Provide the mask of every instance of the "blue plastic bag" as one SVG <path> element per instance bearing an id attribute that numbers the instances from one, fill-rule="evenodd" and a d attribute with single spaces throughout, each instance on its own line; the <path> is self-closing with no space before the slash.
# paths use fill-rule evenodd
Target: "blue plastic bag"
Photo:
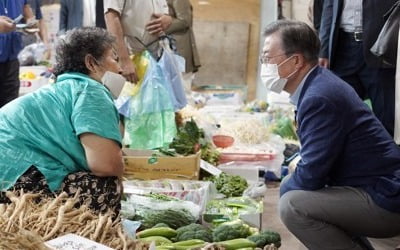
<path id="1" fill-rule="evenodd" d="M 182 72 L 184 72 L 185 64 L 185 59 L 182 57 L 174 53 L 169 47 L 169 43 L 167 39 L 164 39 L 162 42 L 163 53 L 159 61 L 158 60 L 158 65 L 161 69 L 166 79 L 165 83 L 167 84 L 166 88 L 169 90 L 173 103 L 175 111 L 179 110 L 183 108 L 187 105 L 187 100 L 184 89 L 183 84 L 182 76 Z"/>

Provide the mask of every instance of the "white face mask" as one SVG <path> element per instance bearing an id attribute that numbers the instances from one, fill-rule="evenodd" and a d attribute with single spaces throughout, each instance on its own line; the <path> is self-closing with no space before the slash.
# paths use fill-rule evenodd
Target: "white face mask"
<path id="1" fill-rule="evenodd" d="M 295 71 L 285 78 L 281 78 L 279 74 L 278 68 L 292 57 L 289 57 L 281 63 L 279 65 L 275 64 L 269 64 L 269 63 L 261 65 L 261 70 L 260 74 L 261 80 L 263 84 L 267 89 L 276 93 L 281 93 L 287 83 L 288 78 L 292 76 L 293 74 L 297 72 L 297 70 Z"/>
<path id="2" fill-rule="evenodd" d="M 119 96 L 123 88 L 126 81 L 126 79 L 120 74 L 115 73 L 110 71 L 106 71 L 101 80 L 103 84 L 104 85 L 108 88 L 113 96 L 114 99 L 117 99 Z"/>

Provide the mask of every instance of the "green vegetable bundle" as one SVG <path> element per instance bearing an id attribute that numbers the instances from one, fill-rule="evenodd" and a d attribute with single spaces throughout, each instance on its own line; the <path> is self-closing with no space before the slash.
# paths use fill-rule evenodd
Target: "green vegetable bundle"
<path id="1" fill-rule="evenodd" d="M 180 227 L 194 223 L 196 219 L 190 212 L 185 209 L 167 209 L 165 210 L 151 210 L 147 212 L 140 215 L 136 215 L 134 219 L 142 221 L 142 228 L 150 228 L 154 226 L 159 223 L 164 223 L 173 229 L 176 229 Z"/>
<path id="2" fill-rule="evenodd" d="M 226 222 L 221 224 L 214 229 L 212 234 L 213 236 L 213 240 L 216 242 L 224 241 L 229 240 L 241 238 L 245 238 L 249 236 L 251 232 L 250 231 L 250 227 L 246 224 L 244 223 L 240 220 L 236 220 L 234 221 Z"/>
<path id="3" fill-rule="evenodd" d="M 227 197 L 237 197 L 242 196 L 242 195 L 244 191 L 248 186 L 246 179 L 240 176 L 234 175 L 229 175 L 225 173 L 221 173 L 220 175 L 206 178 L 206 180 L 212 181 L 216 186 L 216 189 Z"/>
<path id="4" fill-rule="evenodd" d="M 174 138 L 172 142 L 169 146 L 169 148 L 174 149 L 179 154 L 186 155 L 193 154 L 200 150 L 200 139 L 205 137 L 204 136 L 204 131 L 198 127 L 194 120 L 192 118 L 192 120 L 185 123 L 183 127 L 179 127 L 178 130 L 176 137 Z"/>
<path id="5" fill-rule="evenodd" d="M 197 239 L 202 240 L 206 242 L 212 242 L 212 235 L 211 231 L 207 228 L 199 224 L 192 223 L 192 224 L 178 228 L 176 231 L 177 233 L 176 240 L 179 241 L 184 241 L 188 240 Z"/>
<path id="6" fill-rule="evenodd" d="M 279 234 L 279 233 L 273 231 L 267 230 L 247 237 L 247 239 L 256 243 L 257 247 L 262 248 L 267 245 L 274 244 L 275 247 L 279 248 L 281 245 L 281 238 Z"/>

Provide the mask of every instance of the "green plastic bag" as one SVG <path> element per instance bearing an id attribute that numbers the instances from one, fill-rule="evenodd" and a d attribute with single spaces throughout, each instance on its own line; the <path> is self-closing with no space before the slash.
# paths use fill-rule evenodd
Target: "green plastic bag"
<path id="1" fill-rule="evenodd" d="M 146 50 L 140 55 L 149 61 L 144 78 L 138 80 L 141 82 L 140 91 L 131 98 L 130 103 L 130 117 L 125 119 L 125 135 L 124 142 L 129 148 L 138 149 L 152 149 L 162 147 L 171 143 L 177 132 L 175 120 L 175 114 L 173 105 L 170 94 L 167 87 L 168 83 L 161 68 L 157 64 L 157 63 Z"/>

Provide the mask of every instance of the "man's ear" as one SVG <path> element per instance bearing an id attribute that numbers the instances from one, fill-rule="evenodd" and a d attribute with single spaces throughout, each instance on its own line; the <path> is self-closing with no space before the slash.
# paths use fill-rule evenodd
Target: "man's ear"
<path id="1" fill-rule="evenodd" d="M 87 69 L 88 69 L 90 73 L 96 73 L 96 68 L 97 64 L 95 60 L 92 55 L 89 55 L 89 54 L 85 56 L 85 65 Z"/>
<path id="2" fill-rule="evenodd" d="M 305 64 L 305 59 L 303 55 L 301 54 L 296 54 L 295 57 L 295 67 L 297 70 L 302 68 Z"/>

